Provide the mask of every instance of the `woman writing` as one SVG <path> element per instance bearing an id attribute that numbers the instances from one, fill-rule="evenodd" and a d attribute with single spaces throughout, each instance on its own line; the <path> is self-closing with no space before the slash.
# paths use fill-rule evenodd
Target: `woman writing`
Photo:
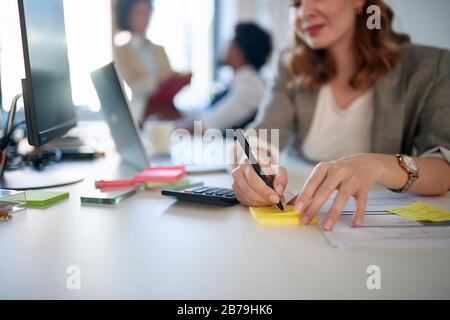
<path id="1" fill-rule="evenodd" d="M 322 221 L 325 230 L 332 229 L 350 197 L 355 197 L 357 204 L 353 219 L 353 226 L 359 226 L 363 221 L 368 193 L 375 184 L 400 192 L 410 191 L 422 195 L 438 195 L 446 193 L 450 188 L 450 56 L 449 51 L 412 45 L 406 36 L 392 31 L 393 11 L 381 0 L 297 0 L 292 2 L 295 14 L 296 47 L 281 56 L 278 73 L 270 95 L 266 100 L 251 127 L 257 129 L 279 129 L 280 147 L 284 147 L 292 135 L 296 147 L 304 158 L 319 163 L 313 170 L 295 201 L 295 209 L 301 213 L 301 224 L 308 224 L 333 193 L 337 191 L 333 204 Z M 233 172 L 233 188 L 243 205 L 264 206 L 276 204 L 282 196 L 287 183 L 286 168 L 280 167 L 274 179 L 274 190 L 266 186 L 248 163 L 242 163 Z M 367 28 L 367 8 L 375 4 L 380 9 L 381 29 Z"/>

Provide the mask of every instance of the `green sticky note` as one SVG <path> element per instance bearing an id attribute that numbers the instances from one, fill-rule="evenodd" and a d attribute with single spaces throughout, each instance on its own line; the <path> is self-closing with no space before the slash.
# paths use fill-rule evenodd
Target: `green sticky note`
<path id="1" fill-rule="evenodd" d="M 146 185 L 148 189 L 158 189 L 177 188 L 181 188 L 186 187 L 191 185 L 192 183 L 188 178 L 184 178 L 174 182 L 147 182 Z"/>
<path id="2" fill-rule="evenodd" d="M 27 190 L 26 193 L 26 207 L 45 207 L 60 201 L 69 197 L 69 192 L 55 192 L 47 191 L 31 190 Z"/>

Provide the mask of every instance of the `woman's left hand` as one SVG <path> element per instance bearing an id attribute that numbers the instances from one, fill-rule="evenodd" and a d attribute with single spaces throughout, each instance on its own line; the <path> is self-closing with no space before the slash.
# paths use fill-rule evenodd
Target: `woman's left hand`
<path id="1" fill-rule="evenodd" d="M 295 199 L 295 209 L 302 214 L 301 224 L 308 224 L 318 212 L 328 199 L 333 192 L 337 189 L 337 194 L 332 205 L 323 220 L 323 228 L 326 230 L 331 230 L 340 216 L 350 197 L 356 198 L 356 210 L 352 222 L 353 226 L 359 226 L 362 222 L 364 218 L 368 193 L 372 188 L 381 178 L 384 172 L 382 161 L 377 161 L 377 155 L 371 154 L 360 154 L 342 158 L 336 161 L 322 162 L 316 166 L 307 180 L 300 195 Z"/>

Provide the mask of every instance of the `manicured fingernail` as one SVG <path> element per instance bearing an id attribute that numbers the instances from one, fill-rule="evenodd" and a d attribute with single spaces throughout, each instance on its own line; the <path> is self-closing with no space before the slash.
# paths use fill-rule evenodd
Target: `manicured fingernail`
<path id="1" fill-rule="evenodd" d="M 275 189 L 276 189 L 277 193 L 281 195 L 283 192 L 283 186 L 280 184 L 278 184 Z"/>
<path id="2" fill-rule="evenodd" d="M 270 201 L 273 203 L 278 203 L 279 201 L 279 197 L 274 195 L 271 195 L 270 197 Z"/>
<path id="3" fill-rule="evenodd" d="M 303 225 L 307 225 L 309 221 L 309 218 L 307 216 L 303 216 L 301 219 L 301 224 Z"/>
<path id="4" fill-rule="evenodd" d="M 302 202 L 298 202 L 295 206 L 295 208 L 297 212 L 301 213 L 302 209 L 303 211 L 304 206 Z"/>
<path id="5" fill-rule="evenodd" d="M 333 225 L 333 220 L 331 219 L 326 219 L 326 220 L 323 225 L 324 229 L 327 230 L 331 230 L 331 229 Z"/>

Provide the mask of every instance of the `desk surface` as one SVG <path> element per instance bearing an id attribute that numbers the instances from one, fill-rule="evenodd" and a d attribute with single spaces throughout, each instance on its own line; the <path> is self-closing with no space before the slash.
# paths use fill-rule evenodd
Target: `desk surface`
<path id="1" fill-rule="evenodd" d="M 121 163 L 114 152 L 105 159 L 73 165 L 66 165 L 68 169 L 85 172 L 87 177 L 83 182 L 56 190 L 70 190 L 70 198 L 48 209 L 30 209 L 7 223 L 0 223 L 0 299 L 27 298 L 60 298 L 65 299 L 96 298 L 205 299 L 226 299 L 379 298 L 450 298 L 450 251 L 390 250 L 340 250 L 332 248 L 316 226 L 272 228 L 266 229 L 258 226 L 245 207 L 217 208 L 201 205 L 181 203 L 153 192 L 138 195 L 117 207 L 80 206 L 80 195 L 93 186 L 93 181 L 101 178 L 126 177 L 134 172 Z M 381 290 L 368 290 L 366 286 L 367 277 L 366 268 L 375 264 L 381 267 Z M 80 266 L 81 273 L 81 290 L 68 290 L 66 284 L 68 277 L 67 268 L 72 265 Z M 231 178 L 225 173 L 193 177 L 212 185 L 231 187 Z M 291 175 L 290 185 L 301 185 L 308 175 L 310 167 L 304 166 Z"/>

